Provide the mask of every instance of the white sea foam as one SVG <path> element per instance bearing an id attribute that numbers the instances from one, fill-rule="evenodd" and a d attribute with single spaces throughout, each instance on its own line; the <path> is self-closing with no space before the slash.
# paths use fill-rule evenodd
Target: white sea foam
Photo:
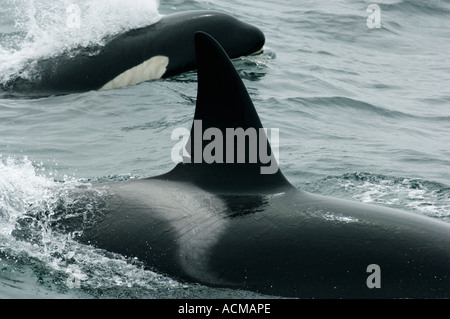
<path id="1" fill-rule="evenodd" d="M 158 11 L 159 0 L 136 0 L 131 3 L 119 0 L 41 0 L 37 1 L 31 0 L 7 0 L 3 13 L 0 9 L 0 18 L 4 19 L 8 17 L 6 24 L 0 26 L 11 30 L 0 38 L 0 83 L 4 83 L 19 73 L 24 72 L 21 76 L 33 76 L 32 68 L 29 63 L 35 59 L 50 57 L 75 48 L 102 45 L 107 37 L 132 29 L 155 23 L 161 16 Z"/>
<path id="2" fill-rule="evenodd" d="M 378 175 L 364 174 L 354 175 L 346 174 L 339 185 L 344 188 L 346 192 L 351 193 L 353 198 L 364 203 L 368 203 L 379 204 L 392 207 L 408 209 L 417 213 L 445 220 L 450 220 L 450 204 L 449 189 L 444 185 L 434 182 L 426 181 L 418 179 L 401 179 Z"/>
<path id="3" fill-rule="evenodd" d="M 42 163 L 34 163 L 27 158 L 15 159 L 10 157 L 4 158 L 0 154 L 0 259 L 5 262 L 19 260 L 23 263 L 30 266 L 32 272 L 38 272 L 44 282 L 47 277 L 51 278 L 52 285 L 56 284 L 56 290 L 67 290 L 96 291 L 96 293 L 113 288 L 121 291 L 132 288 L 145 290 L 150 297 L 155 290 L 173 288 L 184 289 L 182 284 L 143 268 L 139 261 L 103 251 L 76 242 L 70 233 L 63 233 L 49 227 L 52 222 L 59 222 L 55 209 L 62 197 L 68 206 L 72 204 L 70 200 L 71 192 L 76 188 L 83 187 L 89 191 L 91 185 L 80 182 L 73 178 L 65 176 L 63 181 L 54 180 L 46 169 Z M 23 231 L 25 235 L 16 237 L 13 232 L 18 230 Z M 20 219 L 28 218 L 33 222 L 21 224 Z M 34 235 L 38 240 L 33 240 Z"/>

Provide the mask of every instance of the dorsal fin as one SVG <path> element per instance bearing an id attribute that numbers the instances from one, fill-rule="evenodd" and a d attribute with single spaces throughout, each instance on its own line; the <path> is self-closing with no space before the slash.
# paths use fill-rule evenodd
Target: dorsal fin
<path id="1" fill-rule="evenodd" d="M 277 188 L 291 186 L 280 171 L 256 110 L 240 77 L 226 53 L 217 41 L 208 34 L 201 32 L 196 32 L 195 39 L 198 79 L 198 88 L 196 108 L 189 142 L 186 148 L 191 156 L 169 173 L 162 176 L 167 179 L 188 181 L 206 189 L 229 193 L 238 192 L 270 192 Z"/>
<path id="2" fill-rule="evenodd" d="M 198 74 L 198 87 L 197 100 L 194 120 L 203 120 L 203 128 L 213 127 L 222 128 L 230 128 L 241 127 L 245 129 L 251 127 L 257 129 L 262 128 L 261 122 L 245 86 L 225 51 L 216 40 L 207 34 L 199 31 L 195 36 L 196 55 Z"/>

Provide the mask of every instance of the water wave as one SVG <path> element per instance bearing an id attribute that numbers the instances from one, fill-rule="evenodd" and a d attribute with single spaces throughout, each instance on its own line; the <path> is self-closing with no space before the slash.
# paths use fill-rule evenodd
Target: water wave
<path id="1" fill-rule="evenodd" d="M 383 10 L 383 8 L 390 10 L 401 10 L 406 14 L 417 13 L 434 15 L 438 15 L 450 13 L 450 2 L 446 0 L 430 0 L 426 1 L 418 0 L 385 0 L 383 1 L 379 1 L 377 2 Z"/>
<path id="2" fill-rule="evenodd" d="M 437 182 L 419 179 L 388 176 L 380 174 L 376 174 L 365 172 L 355 172 L 353 173 L 348 173 L 338 176 L 330 176 L 308 185 L 310 191 L 329 196 L 344 197 L 366 203 L 382 205 L 384 206 L 409 210 L 413 212 L 450 222 L 450 186 Z"/>
<path id="3" fill-rule="evenodd" d="M 66 294 L 77 292 L 95 297 L 111 296 L 116 297 L 151 297 L 160 296 L 159 290 L 173 288 L 175 293 L 179 289 L 184 290 L 183 285 L 171 279 L 147 270 L 137 260 L 110 253 L 80 244 L 73 239 L 77 232 L 82 230 L 86 225 L 100 211 L 99 207 L 101 196 L 88 185 L 66 176 L 64 181 L 56 181 L 41 164 L 33 163 L 28 159 L 0 158 L 0 260 L 2 264 L 2 282 L 0 282 L 0 296 L 2 296 L 2 286 L 15 286 L 22 298 L 21 290 L 27 290 L 32 283 L 25 283 L 35 276 L 40 281 L 36 283 L 41 291 L 43 285 L 50 291 Z M 17 271 L 21 264 L 27 273 L 23 280 L 10 278 L 7 274 L 10 267 Z M 79 192 L 81 187 L 87 196 L 76 202 L 71 195 L 74 191 Z M 67 225 L 73 227 L 68 230 Z"/>
<path id="4" fill-rule="evenodd" d="M 421 119 L 432 120 L 440 122 L 448 122 L 450 118 L 449 116 L 420 115 L 418 114 L 408 113 L 388 108 L 370 103 L 360 100 L 343 96 L 331 96 L 327 97 L 323 96 L 318 96 L 314 97 L 299 97 L 287 98 L 287 102 L 294 102 L 295 105 L 302 105 L 310 107 L 325 107 L 328 109 L 336 109 L 336 108 L 356 111 L 360 114 L 360 112 L 371 113 L 388 118 L 409 119 Z"/>
<path id="5" fill-rule="evenodd" d="M 93 55 L 97 47 L 103 45 L 108 38 L 124 31 L 155 23 L 161 16 L 158 11 L 159 0 L 143 0 L 133 1 L 132 4 L 118 0 L 109 1 L 95 0 L 84 1 L 78 0 L 42 0 L 38 1 L 30 0 L 7 0 L 5 4 L 0 11 L 0 27 L 8 32 L 0 33 L 0 84 L 3 84 L 20 73 L 22 77 L 33 77 L 38 75 L 34 73 L 34 61 L 58 55 L 65 51 L 75 55 L 78 50 L 93 47 Z"/>

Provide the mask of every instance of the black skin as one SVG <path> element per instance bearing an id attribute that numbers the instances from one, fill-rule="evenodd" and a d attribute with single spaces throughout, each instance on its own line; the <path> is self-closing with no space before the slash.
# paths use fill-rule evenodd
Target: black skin
<path id="1" fill-rule="evenodd" d="M 316 195 L 300 190 L 291 185 L 279 169 L 275 174 L 260 174 L 260 168 L 265 163 L 191 163 L 187 161 L 176 165 L 173 170 L 161 176 L 95 186 L 103 193 L 93 197 L 81 191 L 76 201 L 80 204 L 82 226 L 68 225 L 69 230 L 83 230 L 77 239 L 83 243 L 140 260 L 148 268 L 176 279 L 210 286 L 244 289 L 275 296 L 306 298 L 450 298 L 450 223 L 408 212 Z M 194 120 L 203 120 L 203 128 L 262 128 L 260 119 L 243 83 L 224 50 L 212 37 L 204 33 L 197 33 L 195 39 L 198 68 L 198 96 Z M 373 264 L 379 265 L 381 288 L 370 288 L 366 282 L 373 273 L 367 271 L 367 267 Z M 96 209 L 91 221 L 84 218 L 86 200 Z M 67 224 L 73 221 L 74 212 L 68 212 Z M 55 226 L 63 229 L 64 218 L 60 218 Z M 196 138 L 190 141 L 191 149 L 195 149 Z M 64 217 L 65 206 L 61 204 Z"/>
<path id="2" fill-rule="evenodd" d="M 137 258 L 150 268 L 178 279 L 212 286 L 245 289 L 276 296 L 307 298 L 448 298 L 450 291 L 450 224 L 408 212 L 316 195 L 299 190 L 292 186 L 279 170 L 274 174 L 260 175 L 260 163 L 187 163 L 179 163 L 172 171 L 157 177 L 98 186 L 107 193 L 104 219 L 85 230 L 79 240 L 101 248 Z M 202 32 L 196 35 L 196 46 L 198 65 L 198 96 L 194 120 L 202 120 L 204 130 L 210 127 L 225 128 L 229 127 L 262 128 L 259 117 L 238 74 L 225 53 L 214 39 Z M 373 263 L 380 267 L 381 288 L 369 288 L 366 281 L 372 273 L 366 270 Z M 196 148 L 192 139 L 191 149 Z"/>
<path id="3" fill-rule="evenodd" d="M 195 31 L 207 31 L 220 41 L 231 59 L 252 54 L 262 49 L 265 42 L 264 34 L 256 27 L 239 20 L 225 13 L 214 11 L 187 11 L 162 17 L 157 23 L 146 27 L 129 31 L 111 38 L 103 47 L 80 48 L 54 57 L 37 61 L 31 61 L 34 75 L 30 79 L 21 77 L 20 74 L 5 85 L 4 89 L 13 95 L 32 96 L 39 96 L 58 95 L 97 90 L 123 72 L 149 59 L 154 56 L 161 55 L 169 57 L 169 64 L 163 78 L 170 77 L 196 68 L 194 40 Z"/>

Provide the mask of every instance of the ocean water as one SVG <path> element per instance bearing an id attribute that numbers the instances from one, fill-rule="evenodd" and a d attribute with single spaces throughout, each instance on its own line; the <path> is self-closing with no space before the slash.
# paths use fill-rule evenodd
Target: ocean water
<path id="1" fill-rule="evenodd" d="M 375 1 L 345 0 L 331 1 L 263 0 L 165 1 L 141 0 L 128 3 L 122 1 L 0 0 L 0 87 L 19 73 L 35 76 L 32 65 L 25 68 L 27 61 L 58 54 L 67 49 L 102 44 L 108 36 L 155 22 L 162 15 L 193 9 L 211 9 L 224 11 L 259 27 L 266 35 L 265 51 L 261 55 L 241 58 L 233 61 L 244 80 L 265 127 L 280 129 L 280 169 L 296 187 L 315 193 L 402 209 L 450 222 L 450 1 L 391 0 Z M 170 79 L 154 81 L 116 90 L 39 98 L 17 98 L 0 89 L 0 298 L 274 298 L 250 292 L 211 288 L 181 282 L 146 269 L 136 260 L 106 252 L 75 242 L 70 235 L 62 234 L 51 228 L 52 210 L 59 198 L 70 198 L 70 191 L 76 187 L 89 187 L 93 184 L 151 176 L 166 172 L 175 165 L 171 160 L 171 133 L 175 128 L 191 126 L 196 96 L 196 72 L 189 72 Z M 81 10 L 79 28 L 66 28 L 73 3 Z M 11 234 L 26 214 L 31 216 L 28 224 L 20 224 L 29 236 L 21 239 Z M 378 28 L 371 9 L 371 4 L 377 4 L 380 15 Z M 86 214 L 94 214 L 92 207 L 86 207 Z"/>

